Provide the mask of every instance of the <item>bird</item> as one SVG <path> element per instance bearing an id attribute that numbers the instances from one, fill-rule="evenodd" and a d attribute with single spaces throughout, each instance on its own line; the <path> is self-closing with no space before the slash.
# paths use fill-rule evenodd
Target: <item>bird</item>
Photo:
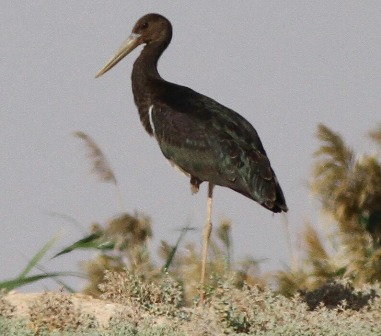
<path id="1" fill-rule="evenodd" d="M 201 183 L 208 182 L 206 223 L 203 232 L 203 240 L 201 274 L 201 299 L 205 300 L 205 278 L 208 247 L 212 226 L 212 212 L 213 190 L 216 185 L 229 188 L 249 198 L 274 213 L 287 212 L 288 210 L 283 192 L 257 132 L 254 128 L 244 117 L 214 100 L 187 87 L 172 83 L 162 78 L 157 68 L 159 59 L 172 40 L 172 25 L 169 20 L 160 14 L 151 13 L 143 16 L 135 24 L 130 35 L 114 55 L 96 75 L 96 79 L 107 72 L 138 46 L 145 45 L 134 63 L 131 77 L 134 100 L 143 126 L 148 134 L 155 138 L 164 156 L 172 165 L 189 177 L 192 193 L 198 192 Z"/>

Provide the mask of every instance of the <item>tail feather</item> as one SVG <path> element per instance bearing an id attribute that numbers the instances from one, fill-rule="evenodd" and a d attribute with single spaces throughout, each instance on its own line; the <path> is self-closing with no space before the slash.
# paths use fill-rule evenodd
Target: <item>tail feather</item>
<path id="1" fill-rule="evenodd" d="M 271 211 L 276 213 L 288 211 L 284 195 L 277 178 L 266 155 L 255 151 L 252 151 L 248 156 L 248 160 L 245 165 L 246 167 L 243 177 L 245 181 L 249 191 L 247 196 L 258 202 L 260 204 Z"/>

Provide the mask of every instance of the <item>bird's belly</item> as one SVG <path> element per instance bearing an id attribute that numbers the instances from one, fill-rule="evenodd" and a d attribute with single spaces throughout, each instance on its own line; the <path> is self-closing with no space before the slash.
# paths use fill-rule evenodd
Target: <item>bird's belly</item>
<path id="1" fill-rule="evenodd" d="M 188 177 L 191 175 L 179 166 L 172 160 L 171 159 L 167 159 L 168 163 L 177 171 L 182 174 Z"/>
<path id="2" fill-rule="evenodd" d="M 217 166 L 217 160 L 213 155 L 211 151 L 207 150 L 193 149 L 175 146 L 163 142 L 159 142 L 160 147 L 162 152 L 167 159 L 171 165 L 173 167 L 187 176 L 193 176 L 197 178 L 202 181 L 209 181 L 216 172 L 218 171 Z"/>

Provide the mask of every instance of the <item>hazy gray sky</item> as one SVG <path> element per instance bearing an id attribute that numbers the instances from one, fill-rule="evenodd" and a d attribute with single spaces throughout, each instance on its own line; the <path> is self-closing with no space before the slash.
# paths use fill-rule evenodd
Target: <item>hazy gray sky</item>
<path id="1" fill-rule="evenodd" d="M 120 211 L 115 191 L 111 185 L 98 183 L 89 173 L 89 163 L 85 159 L 85 151 L 80 141 L 72 137 L 71 132 L 81 130 L 93 137 L 106 154 L 120 183 L 126 212 L 143 211 L 153 218 L 154 247 L 163 239 L 173 244 L 178 236 L 177 230 L 189 222 L 200 230 L 188 235 L 188 239 L 201 245 L 201 234 L 206 212 L 206 184 L 196 196 L 191 196 L 188 179 L 174 171 L 163 157 L 155 141 L 146 134 L 140 123 L 131 92 L 130 75 L 133 63 L 140 50 L 136 50 L 105 76 L 95 80 L 94 76 L 128 35 L 137 19 L 148 12 L 157 12 L 167 17 L 173 23 L 174 35 L 171 44 L 160 61 L 159 70 L 164 79 L 188 86 L 213 98 L 243 115 L 257 129 L 284 191 L 290 211 L 287 215 L 294 247 L 298 248 L 298 233 L 307 219 L 318 226 L 317 211 L 312 211 L 318 204 L 310 195 L 307 185 L 311 170 L 312 156 L 318 144 L 314 136 L 318 122 L 322 122 L 343 135 L 346 141 L 358 151 L 373 151 L 364 133 L 381 122 L 381 1 L 239 1 L 199 1 L 185 2 L 163 1 L 47 1 L 19 2 L 3 0 L 0 13 L 1 86 L 0 105 L 1 118 L 0 215 L 2 230 L 2 242 L 0 248 L 0 279 L 16 276 L 35 252 L 58 231 L 62 233 L 54 251 L 82 237 L 80 229 L 62 219 L 50 216 L 51 211 L 74 217 L 85 228 L 94 222 L 104 223 Z M 261 269 L 276 270 L 289 261 L 282 216 L 272 214 L 252 201 L 228 189 L 217 187 L 214 193 L 214 223 L 225 216 L 233 221 L 233 238 L 236 259 L 246 255 L 256 258 L 270 258 Z M 75 253 L 52 261 L 46 260 L 43 265 L 50 270 L 75 270 L 85 254 Z M 42 283 L 28 290 L 42 289 Z"/>

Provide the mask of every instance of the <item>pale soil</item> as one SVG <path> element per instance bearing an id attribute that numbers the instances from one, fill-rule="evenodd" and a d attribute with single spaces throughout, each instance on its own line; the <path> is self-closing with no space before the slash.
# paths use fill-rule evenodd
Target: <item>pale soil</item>
<path id="1" fill-rule="evenodd" d="M 49 295 L 53 298 L 59 295 L 64 295 L 69 297 L 76 310 L 78 309 L 81 314 L 94 316 L 101 327 L 107 327 L 111 317 L 112 317 L 119 313 L 128 314 L 128 307 L 115 303 L 109 303 L 105 301 L 93 298 L 89 296 L 79 293 L 71 294 L 49 293 L 24 293 L 10 292 L 1 298 L 16 308 L 12 315 L 15 317 L 25 318 L 29 317 L 30 308 L 34 303 L 43 299 L 46 300 Z"/>

